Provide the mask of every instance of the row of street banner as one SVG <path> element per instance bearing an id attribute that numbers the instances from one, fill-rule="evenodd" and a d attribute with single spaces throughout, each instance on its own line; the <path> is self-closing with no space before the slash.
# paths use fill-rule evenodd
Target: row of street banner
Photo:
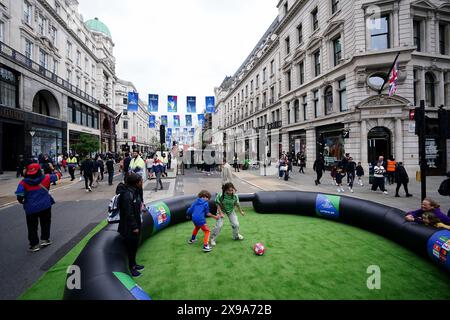
<path id="1" fill-rule="evenodd" d="M 135 92 L 128 92 L 128 112 L 137 112 L 139 107 L 138 104 L 139 98 L 139 94 Z M 149 94 L 148 101 L 148 112 L 158 112 L 159 108 L 159 96 L 155 94 Z M 167 112 L 172 113 L 178 112 L 178 97 L 169 95 L 167 99 Z M 187 113 L 196 113 L 196 96 L 188 96 L 186 99 L 186 105 Z M 215 109 L 215 96 L 206 96 L 205 99 L 206 113 L 214 113 Z"/>
<path id="2" fill-rule="evenodd" d="M 177 128 L 179 127 L 191 127 L 193 126 L 193 122 L 192 115 L 185 115 L 185 121 L 183 126 L 181 124 L 181 120 L 180 115 L 173 115 L 173 127 Z M 149 128 L 156 128 L 156 124 L 157 120 L 155 115 L 150 115 L 149 118 Z M 169 123 L 168 120 L 168 116 L 166 115 L 161 115 L 161 119 L 160 124 L 166 126 L 167 128 Z M 198 122 L 201 126 L 203 126 L 205 119 L 205 115 L 203 114 L 197 114 L 197 118 Z"/>

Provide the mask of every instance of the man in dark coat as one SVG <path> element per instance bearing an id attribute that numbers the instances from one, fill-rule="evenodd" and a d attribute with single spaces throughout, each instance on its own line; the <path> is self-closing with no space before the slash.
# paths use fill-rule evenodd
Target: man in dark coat
<path id="1" fill-rule="evenodd" d="M 313 169 L 316 173 L 317 174 L 317 178 L 315 181 L 316 187 L 319 183 L 320 185 L 320 180 L 325 170 L 325 164 L 323 158 L 323 156 L 321 156 L 317 159 L 316 159 L 313 165 Z"/>
<path id="2" fill-rule="evenodd" d="M 95 168 L 94 162 L 89 155 L 88 155 L 85 160 L 81 163 L 80 172 L 82 176 L 83 176 L 85 180 L 85 184 L 86 192 L 92 192 L 93 177 L 93 173 Z M 89 184 L 88 186 L 88 182 L 89 180 Z"/>
<path id="3" fill-rule="evenodd" d="M 397 184 L 395 197 L 400 197 L 399 192 L 401 185 L 403 185 L 406 195 L 406 197 L 412 197 L 412 196 L 408 191 L 409 176 L 408 175 L 405 168 L 404 167 L 402 162 L 399 162 L 396 167 L 396 169 L 394 175 L 395 181 Z"/>

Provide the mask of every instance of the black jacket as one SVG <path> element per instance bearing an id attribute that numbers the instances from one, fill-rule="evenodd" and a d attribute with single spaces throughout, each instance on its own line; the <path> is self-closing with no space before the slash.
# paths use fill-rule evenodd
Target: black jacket
<path id="1" fill-rule="evenodd" d="M 106 162 L 106 167 L 108 172 L 114 172 L 114 160 L 112 159 L 108 159 Z"/>
<path id="2" fill-rule="evenodd" d="M 345 168 L 347 173 L 352 173 L 354 174 L 356 170 L 356 166 L 357 166 L 355 162 L 353 161 L 348 161 L 347 166 L 346 164 L 346 168 Z"/>
<path id="3" fill-rule="evenodd" d="M 322 159 L 319 159 L 315 160 L 315 161 L 313 165 L 313 169 L 315 172 L 324 171 L 325 167 L 325 165 Z"/>
<path id="4" fill-rule="evenodd" d="M 91 159 L 85 159 L 81 164 L 80 170 L 83 175 L 86 176 L 92 175 L 92 174 L 94 171 L 94 161 Z"/>
<path id="5" fill-rule="evenodd" d="M 124 172 L 128 172 L 129 168 L 132 158 L 131 157 L 127 157 L 124 159 L 124 163 L 123 166 Z"/>
<path id="6" fill-rule="evenodd" d="M 142 196 L 142 192 L 133 187 L 129 187 L 122 183 L 117 186 L 116 194 L 120 194 L 119 201 L 120 216 L 120 220 L 118 228 L 118 232 L 124 237 L 128 237 L 133 235 L 133 230 L 141 228 L 141 214 Z"/>
<path id="7" fill-rule="evenodd" d="M 397 166 L 394 177 L 395 177 L 395 182 L 398 183 L 407 183 L 409 182 L 409 178 L 404 166 Z"/>

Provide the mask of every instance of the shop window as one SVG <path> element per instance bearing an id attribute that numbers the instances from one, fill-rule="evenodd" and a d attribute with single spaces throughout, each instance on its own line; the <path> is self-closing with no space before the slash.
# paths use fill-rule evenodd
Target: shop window
<path id="1" fill-rule="evenodd" d="M 426 98 L 425 96 L 426 104 L 427 106 L 431 107 L 435 107 L 435 80 L 434 76 L 431 72 L 427 72 L 425 75 L 425 90 Z"/>
<path id="2" fill-rule="evenodd" d="M 333 90 L 332 86 L 328 86 L 325 90 L 325 111 L 327 115 L 332 113 L 333 111 Z"/>

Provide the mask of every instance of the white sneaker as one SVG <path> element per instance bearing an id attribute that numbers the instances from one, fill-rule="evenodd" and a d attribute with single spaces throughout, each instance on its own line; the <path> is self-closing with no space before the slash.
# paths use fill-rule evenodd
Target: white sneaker
<path id="1" fill-rule="evenodd" d="M 387 191 L 383 191 L 383 193 L 387 195 L 389 193 Z"/>
<path id="2" fill-rule="evenodd" d="M 341 192 L 344 193 L 346 191 L 342 188 L 341 187 Z"/>
<path id="3" fill-rule="evenodd" d="M 216 245 L 216 243 L 214 239 L 210 239 L 210 245 L 213 247 L 217 246 Z"/>
<path id="4" fill-rule="evenodd" d="M 86 189 L 87 194 L 89 191 L 89 189 Z"/>
<path id="5" fill-rule="evenodd" d="M 340 187 L 339 189 L 338 187 L 337 192 L 340 193 L 341 191 Z"/>
<path id="6" fill-rule="evenodd" d="M 237 239 L 234 240 L 242 240 L 245 238 L 240 234 L 239 233 Z"/>
<path id="7" fill-rule="evenodd" d="M 353 189 L 350 189 L 350 192 L 353 193 L 354 192 Z"/>

